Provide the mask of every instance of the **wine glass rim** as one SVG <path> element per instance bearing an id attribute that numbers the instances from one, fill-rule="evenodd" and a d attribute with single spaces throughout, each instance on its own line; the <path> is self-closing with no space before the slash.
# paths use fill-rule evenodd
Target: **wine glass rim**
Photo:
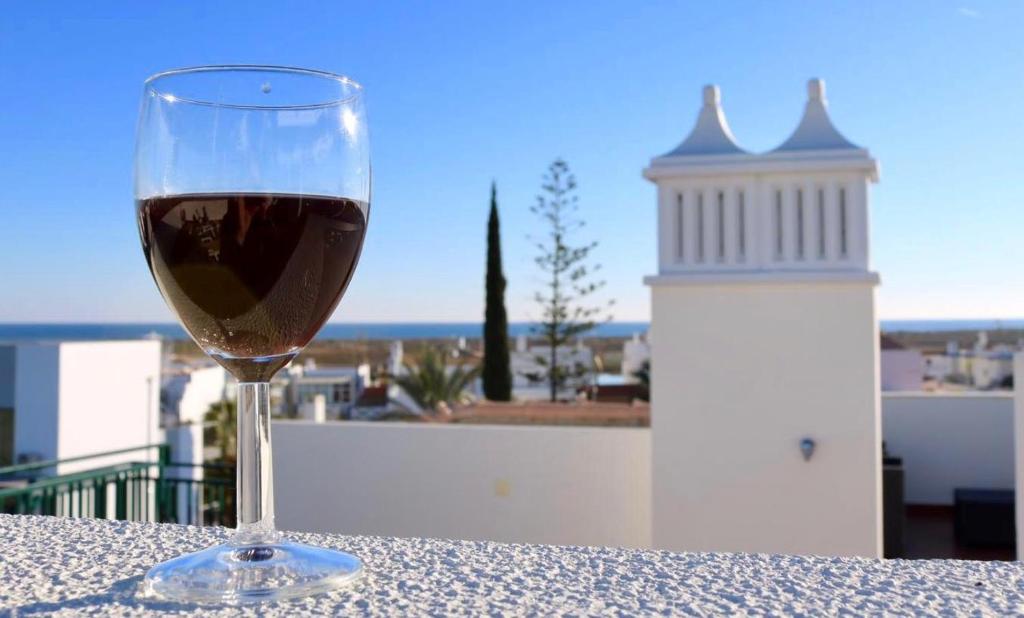
<path id="1" fill-rule="evenodd" d="M 145 89 L 154 95 L 169 102 L 179 102 L 214 107 L 238 109 L 265 110 L 296 110 L 328 108 L 344 104 L 357 98 L 362 94 L 363 85 L 346 76 L 322 70 L 288 66 L 244 64 L 227 64 L 225 65 L 209 65 L 177 68 L 156 73 L 147 78 L 144 83 Z M 206 100 L 181 96 L 159 89 L 156 85 L 161 79 L 180 75 L 210 72 L 233 72 L 247 72 L 286 73 L 311 76 L 338 82 L 353 88 L 352 92 L 344 96 L 317 103 L 305 104 L 273 104 L 269 105 L 255 104 L 240 104 Z"/>

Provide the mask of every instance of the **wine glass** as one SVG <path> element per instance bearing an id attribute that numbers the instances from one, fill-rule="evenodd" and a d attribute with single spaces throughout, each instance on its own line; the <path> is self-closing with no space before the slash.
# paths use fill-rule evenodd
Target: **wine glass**
<path id="1" fill-rule="evenodd" d="M 355 270 L 368 222 L 370 191 L 369 147 L 362 87 L 346 77 L 320 71 L 283 67 L 238 65 L 189 68 L 158 73 L 145 82 L 135 149 L 135 192 L 137 220 L 145 256 L 161 294 L 199 347 L 238 379 L 237 528 L 227 543 L 160 563 L 146 574 L 145 589 L 154 596 L 181 601 L 241 603 L 306 595 L 333 589 L 360 578 L 362 561 L 346 553 L 288 542 L 275 530 L 270 435 L 269 379 L 300 352 L 333 313 Z"/>

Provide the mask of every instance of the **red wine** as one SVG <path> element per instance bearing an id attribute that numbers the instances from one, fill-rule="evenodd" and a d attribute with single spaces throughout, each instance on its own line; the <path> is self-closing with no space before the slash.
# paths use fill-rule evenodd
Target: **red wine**
<path id="1" fill-rule="evenodd" d="M 350 199 L 316 196 L 241 193 L 237 194 L 197 194 L 156 197 L 137 201 L 140 234 L 149 267 L 165 299 L 200 346 L 242 381 L 267 380 L 309 342 L 332 313 L 348 285 L 357 264 L 366 230 L 368 206 Z"/>

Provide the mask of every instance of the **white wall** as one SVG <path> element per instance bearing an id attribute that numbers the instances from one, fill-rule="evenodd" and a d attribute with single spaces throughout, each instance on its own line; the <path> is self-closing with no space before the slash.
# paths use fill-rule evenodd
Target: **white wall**
<path id="1" fill-rule="evenodd" d="M 624 342 L 622 351 L 621 374 L 627 379 L 631 380 L 635 379 L 634 374 L 642 369 L 644 363 L 650 361 L 650 347 L 647 341 L 635 334 L 633 338 Z"/>
<path id="2" fill-rule="evenodd" d="M 974 385 L 979 388 L 988 388 L 1000 386 L 1004 378 L 1013 375 L 1013 360 L 1010 358 L 988 357 L 980 357 L 976 356 L 970 360 L 971 377 Z"/>
<path id="3" fill-rule="evenodd" d="M 510 367 L 513 384 L 513 398 L 519 400 L 547 400 L 550 396 L 549 387 L 544 378 L 547 372 L 547 366 L 538 362 L 538 358 L 549 359 L 551 346 L 541 345 L 532 346 L 525 350 L 521 350 L 517 340 L 517 349 L 510 352 Z M 579 368 L 584 372 L 584 377 L 571 378 L 557 391 L 558 399 L 575 399 L 577 387 L 586 383 L 594 368 L 592 350 L 581 343 L 574 345 L 559 346 L 557 353 L 557 364 L 573 376 Z M 532 381 L 526 376 L 531 374 L 541 376 L 541 380 L 537 382 Z"/>
<path id="4" fill-rule="evenodd" d="M 532 543 L 645 547 L 650 546 L 650 432 L 642 428 L 467 426 L 444 424 L 343 422 L 319 424 L 285 420 L 273 422 L 274 461 L 277 523 L 281 529 L 411 537 L 435 537 Z"/>
<path id="5" fill-rule="evenodd" d="M 885 393 L 882 398 L 883 437 L 891 454 L 902 458 L 905 470 L 905 503 L 948 505 L 953 504 L 953 490 L 959 487 L 1009 489 L 1014 487 L 1013 395 L 1008 393 L 965 392 L 961 393 Z"/>
<path id="6" fill-rule="evenodd" d="M 159 340 L 137 341 L 68 342 L 60 344 L 60 457 L 69 457 L 146 444 L 159 440 L 158 419 L 161 349 Z"/>
<path id="7" fill-rule="evenodd" d="M 161 442 L 163 437 L 158 427 L 161 349 L 161 342 L 154 340 L 130 341 L 66 342 L 59 344 L 59 424 L 57 429 L 58 457 L 62 459 Z M 60 472 L 65 473 L 81 468 L 92 468 L 110 463 L 114 460 L 93 460 L 61 467 Z M 115 458 L 117 461 L 146 459 L 148 454 L 142 451 Z M 24 394 L 19 390 L 19 402 Z"/>
<path id="8" fill-rule="evenodd" d="M 14 448 L 16 456 L 27 455 L 38 455 L 46 460 L 55 459 L 58 455 L 57 423 L 59 404 L 59 351 L 56 345 L 26 345 L 17 345 L 15 359 L 14 388 L 15 432 Z"/>
<path id="9" fill-rule="evenodd" d="M 918 391 L 922 388 L 925 369 L 925 362 L 922 353 L 918 350 L 896 349 L 892 350 L 881 350 L 880 357 L 880 370 L 881 390 L 886 391 Z"/>
<path id="10" fill-rule="evenodd" d="M 724 551 L 877 556 L 881 555 L 880 446 L 877 334 L 872 283 L 663 283 L 652 281 L 652 367 L 653 541 L 656 548 L 689 551 Z M 798 444 L 806 436 L 816 441 L 818 447 L 811 461 L 804 461 Z"/>
<path id="11" fill-rule="evenodd" d="M 179 423 L 202 423 L 210 406 L 226 398 L 227 373 L 221 366 L 212 366 L 192 370 L 188 376 L 188 381 L 184 387 L 179 405 Z"/>

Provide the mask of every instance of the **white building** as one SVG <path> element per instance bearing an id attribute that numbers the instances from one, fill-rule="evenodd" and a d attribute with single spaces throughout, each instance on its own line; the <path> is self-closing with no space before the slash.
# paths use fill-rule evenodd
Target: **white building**
<path id="1" fill-rule="evenodd" d="M 1001 388 L 1013 374 L 1013 359 L 1014 351 L 1011 347 L 1002 345 L 975 356 L 971 360 L 970 367 L 972 381 L 975 387 L 982 389 Z"/>
<path id="2" fill-rule="evenodd" d="M 956 357 L 948 354 L 927 354 L 924 358 L 925 367 L 924 372 L 925 379 L 941 382 L 949 378 L 957 369 Z"/>
<path id="3" fill-rule="evenodd" d="M 56 460 L 160 443 L 165 439 L 159 425 L 159 399 L 161 368 L 161 343 L 154 340 L 134 341 L 49 342 L 0 345 L 0 417 L 7 417 L 10 422 L 0 422 L 0 453 L 10 453 L 14 459 Z M 68 464 L 60 467 L 59 474 L 114 462 L 88 461 L 80 464 Z M 145 457 L 145 452 L 127 455 L 135 460 Z"/>
<path id="4" fill-rule="evenodd" d="M 323 397 L 326 417 L 336 419 L 348 417 L 370 378 L 369 365 L 317 367 L 311 360 L 304 365 L 294 365 L 287 368 L 286 412 L 290 414 L 297 413 L 307 404 L 312 404 L 319 395 Z"/>
<path id="5" fill-rule="evenodd" d="M 883 391 L 920 391 L 923 387 L 925 360 L 920 350 L 904 349 L 882 349 L 880 355 L 880 386 Z"/>
<path id="6" fill-rule="evenodd" d="M 161 389 L 161 422 L 175 461 L 201 464 L 210 459 L 215 459 L 221 455 L 219 445 L 204 445 L 204 428 L 207 423 L 206 415 L 212 406 L 228 402 L 235 402 L 237 384 L 220 365 L 179 367 L 169 375 L 165 372 Z M 176 473 L 186 474 L 195 479 L 201 478 L 202 471 L 198 469 L 187 471 L 180 469 Z"/>
<path id="7" fill-rule="evenodd" d="M 229 377 L 226 371 L 218 365 L 194 368 L 164 377 L 161 396 L 161 403 L 166 424 L 174 425 L 195 423 L 202 424 L 210 407 L 223 401 L 233 401 L 235 397 L 235 381 Z"/>
<path id="8" fill-rule="evenodd" d="M 638 334 L 634 334 L 632 338 L 624 343 L 623 348 L 621 366 L 621 374 L 628 381 L 633 381 L 637 372 L 643 369 L 645 363 L 649 363 L 651 354 L 649 343 Z"/>
<path id="9" fill-rule="evenodd" d="M 882 391 L 920 391 L 923 387 L 926 364 L 924 356 L 920 350 L 908 349 L 889 337 L 883 335 L 880 339 L 880 386 Z"/>
<path id="10" fill-rule="evenodd" d="M 999 388 L 1006 379 L 1013 375 L 1013 363 L 1014 349 L 1010 346 L 1003 344 L 990 347 L 987 333 L 983 331 L 978 334 L 969 365 L 969 372 L 974 386 L 982 389 Z"/>
<path id="11" fill-rule="evenodd" d="M 538 358 L 549 359 L 551 350 L 549 345 L 530 345 L 526 336 L 518 336 L 514 350 L 510 351 L 510 368 L 513 380 L 513 400 L 547 400 L 550 396 L 549 386 L 546 378 L 548 366 L 540 362 Z M 572 399 L 576 398 L 578 387 L 590 384 L 594 378 L 593 372 L 594 362 L 592 350 L 583 344 L 582 340 L 578 340 L 574 346 L 560 346 L 556 351 L 558 365 L 570 375 L 582 373 L 584 377 L 568 380 L 558 391 L 557 395 L 560 400 Z"/>
<path id="12" fill-rule="evenodd" d="M 827 112 L 823 82 L 811 79 L 803 117 L 793 134 L 775 150 L 757 155 L 738 147 L 726 123 L 717 86 L 706 86 L 695 128 L 677 148 L 653 160 L 643 174 L 658 186 L 658 274 L 645 280 L 652 287 L 652 510 L 655 547 L 669 549 L 878 556 L 882 555 L 878 333 L 875 311 L 876 274 L 869 270 L 868 184 L 877 180 L 877 164 L 867 151 L 851 143 L 834 128 Z"/>
<path id="13" fill-rule="evenodd" d="M 1020 341 L 1016 347 L 1005 344 L 998 344 L 990 347 L 987 333 L 979 332 L 974 346 L 969 350 L 961 350 L 954 340 L 947 344 L 945 354 L 930 354 L 925 357 L 925 377 L 936 381 L 969 386 L 984 390 L 1006 388 L 1008 382 L 1013 376 L 1013 357 L 1016 350 L 1024 349 Z"/>

